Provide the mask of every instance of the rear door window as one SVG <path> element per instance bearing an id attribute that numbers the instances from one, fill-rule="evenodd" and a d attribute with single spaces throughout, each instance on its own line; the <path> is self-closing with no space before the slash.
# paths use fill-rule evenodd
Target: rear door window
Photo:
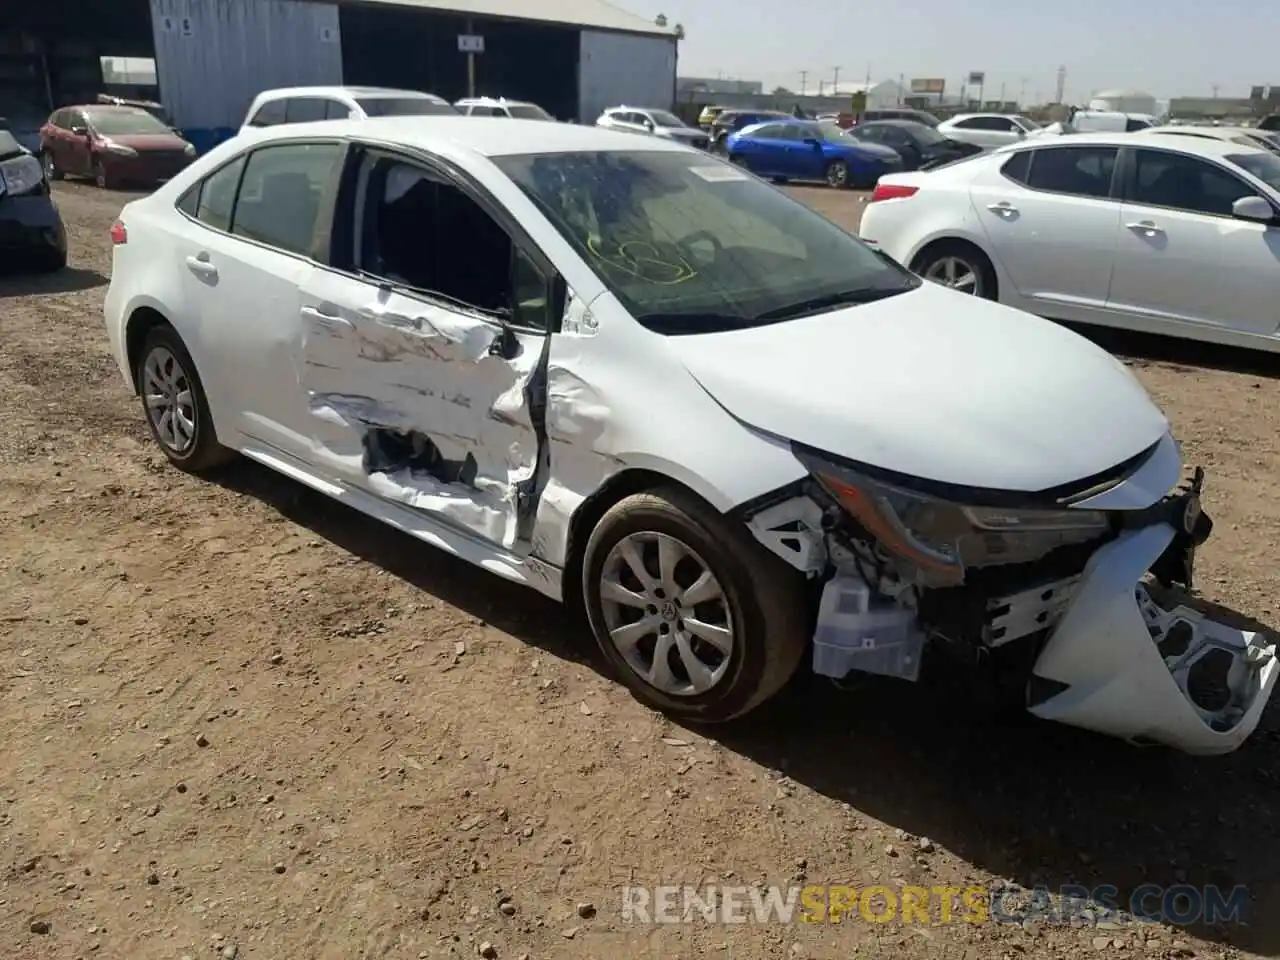
<path id="1" fill-rule="evenodd" d="M 232 233 L 288 252 L 306 255 L 311 249 L 323 198 L 346 149 L 339 143 L 287 143 L 256 149 L 249 157 L 240 186 L 232 223 Z"/>
<path id="2" fill-rule="evenodd" d="M 1024 183 L 1031 189 L 1083 197 L 1108 198 L 1119 148 L 1102 146 L 1046 147 L 1031 152 L 1030 171 Z"/>

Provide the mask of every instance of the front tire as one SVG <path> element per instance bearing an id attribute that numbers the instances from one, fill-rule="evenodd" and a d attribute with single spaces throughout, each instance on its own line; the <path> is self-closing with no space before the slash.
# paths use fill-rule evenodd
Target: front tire
<path id="1" fill-rule="evenodd" d="M 218 443 L 206 396 L 193 361 L 180 337 L 172 327 L 162 325 L 154 328 L 148 333 L 141 350 L 135 375 L 144 414 L 154 441 L 173 465 L 189 473 L 201 473 L 234 458 L 234 452 Z"/>
<path id="2" fill-rule="evenodd" d="M 740 523 L 731 522 L 688 492 L 673 488 L 631 495 L 613 506 L 598 523 L 586 544 L 582 585 L 587 616 L 606 661 L 640 701 L 679 719 L 699 723 L 726 722 L 748 713 L 777 693 L 795 672 L 808 645 L 807 615 L 801 577 L 781 560 L 767 552 Z"/>
<path id="3" fill-rule="evenodd" d="M 101 189 L 114 189 L 114 181 L 107 170 L 101 159 L 95 159 L 93 170 L 95 184 Z"/>

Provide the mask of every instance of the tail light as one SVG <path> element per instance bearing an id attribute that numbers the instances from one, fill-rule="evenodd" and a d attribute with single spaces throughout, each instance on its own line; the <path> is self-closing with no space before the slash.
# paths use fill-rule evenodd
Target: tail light
<path id="1" fill-rule="evenodd" d="M 907 198 L 916 194 L 919 188 L 914 186 L 878 183 L 875 187 L 869 202 L 876 202 L 886 200 Z"/>
<path id="2" fill-rule="evenodd" d="M 122 245 L 127 243 L 127 231 L 125 225 L 122 220 L 116 220 L 110 228 L 110 237 L 113 245 Z"/>

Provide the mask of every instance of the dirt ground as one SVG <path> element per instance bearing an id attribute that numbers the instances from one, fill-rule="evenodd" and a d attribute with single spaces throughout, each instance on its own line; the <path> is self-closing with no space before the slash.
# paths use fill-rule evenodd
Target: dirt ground
<path id="1" fill-rule="evenodd" d="M 215 482 L 194 480 L 164 465 L 108 356 L 100 309 L 110 264 L 109 225 L 128 196 L 71 183 L 56 190 L 72 238 L 72 267 L 54 279 L 0 279 L 0 951 L 5 958 L 278 959 L 475 957 L 486 943 L 497 958 L 903 958 L 1232 957 L 1280 955 L 1280 714 L 1274 708 L 1245 750 L 1208 761 L 1131 748 L 1048 724 L 1003 725 L 948 677 L 842 691 L 809 677 L 744 726 L 709 739 L 641 708 L 601 673 L 585 633 L 553 604 L 450 559 L 252 464 L 235 465 Z M 760 925 L 629 925 L 621 916 L 622 885 L 800 883 L 1115 887 L 1124 895 L 1141 882 L 1250 887 L 1253 924 L 1195 928 L 941 922 Z M 1189 456 L 1208 468 L 1207 506 L 1218 524 L 1199 569 L 1204 597 L 1272 626 L 1279 618 L 1280 364 L 1198 347 L 1177 349 L 1147 341 L 1118 343 L 1175 423 Z M 843 222 L 857 222 L 860 197 L 807 188 L 796 193 Z"/>

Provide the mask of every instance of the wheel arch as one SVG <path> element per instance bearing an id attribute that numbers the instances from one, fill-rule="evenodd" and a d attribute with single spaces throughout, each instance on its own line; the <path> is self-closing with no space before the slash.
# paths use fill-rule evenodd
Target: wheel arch
<path id="1" fill-rule="evenodd" d="M 586 546 L 592 532 L 610 508 L 628 496 L 665 487 L 678 489 L 706 504 L 709 508 L 721 513 L 727 513 L 689 484 L 659 469 L 647 466 L 636 466 L 625 468 L 609 477 L 577 506 L 570 519 L 565 546 L 565 563 L 562 579 L 562 600 L 576 615 L 585 617 L 582 593 L 578 586 L 581 580 Z"/>
<path id="2" fill-rule="evenodd" d="M 926 253 L 944 247 L 970 248 L 984 259 L 995 282 L 995 288 L 992 299 L 999 301 L 1000 291 L 1005 288 L 1006 279 L 999 262 L 990 249 L 983 243 L 970 236 L 951 233 L 935 236 L 920 244 L 911 254 L 906 265 L 913 272 L 917 272 L 917 267 Z"/>
<path id="3" fill-rule="evenodd" d="M 138 365 L 141 359 L 141 351 L 148 335 L 155 327 L 166 326 L 176 329 L 166 316 L 158 309 L 153 306 L 144 304 L 136 307 L 130 313 L 125 325 L 124 338 L 125 352 L 129 367 L 129 377 L 136 395 L 140 389 L 137 374 Z"/>

